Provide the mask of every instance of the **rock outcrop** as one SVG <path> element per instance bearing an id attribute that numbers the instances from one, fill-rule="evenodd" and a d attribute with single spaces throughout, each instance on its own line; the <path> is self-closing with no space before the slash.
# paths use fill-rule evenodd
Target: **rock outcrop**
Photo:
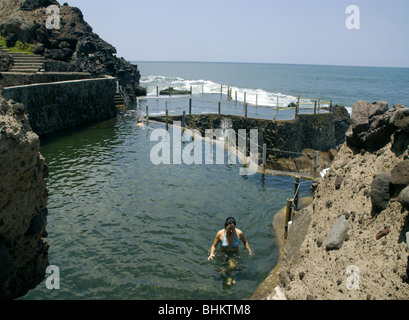
<path id="1" fill-rule="evenodd" d="M 370 103 L 366 101 L 357 101 L 353 107 L 352 111 L 351 120 L 352 124 L 347 133 L 347 141 L 349 146 L 358 150 L 363 149 L 370 151 L 377 151 L 390 141 L 391 134 L 395 132 L 397 127 L 391 123 L 391 117 L 402 107 L 399 105 L 395 105 L 392 109 L 388 109 L 388 104 L 385 102 L 376 102 Z"/>
<path id="2" fill-rule="evenodd" d="M 35 53 L 43 56 L 49 60 L 45 64 L 46 71 L 89 72 L 95 77 L 106 75 L 114 76 L 119 80 L 131 102 L 138 96 L 146 94 L 145 89 L 139 86 L 140 74 L 138 68 L 124 59 L 116 57 L 116 49 L 111 45 L 100 38 L 97 34 L 93 33 L 92 29 L 84 19 L 82 12 L 77 8 L 66 5 L 60 6 L 58 2 L 53 0 L 0 0 L 0 35 L 14 34 L 18 40 L 36 45 Z M 50 15 L 45 9 L 50 5 L 59 5 L 59 14 L 60 20 L 59 29 L 53 29 L 47 28 L 46 22 Z"/>
<path id="3" fill-rule="evenodd" d="M 345 143 L 341 146 L 325 177 L 319 180 L 315 188 L 312 204 L 308 207 L 295 215 L 285 247 L 279 276 L 280 282 L 280 290 L 287 299 L 322 299 L 327 300 L 350 299 L 370 300 L 387 299 L 409 300 L 409 247 L 407 240 L 409 229 L 408 193 L 409 183 L 407 176 L 409 165 L 409 138 L 406 134 L 406 124 L 409 119 L 407 108 L 397 104 L 389 110 L 386 103 L 371 103 L 360 101 L 355 104 L 352 114 L 352 123 Z M 296 230 L 297 235 L 304 233 L 305 237 L 293 246 L 291 229 Z M 307 223 L 302 219 L 297 219 L 297 214 L 302 215 L 304 211 L 311 212 L 311 221 Z M 297 252 L 296 260 L 290 252 Z M 329 242 L 338 244 L 328 247 Z"/>
<path id="4" fill-rule="evenodd" d="M 48 244 L 45 239 L 47 233 L 45 229 L 47 222 L 47 200 L 48 192 L 44 180 L 48 174 L 48 169 L 43 158 L 39 152 L 40 146 L 39 137 L 32 132 L 22 104 L 11 102 L 6 102 L 1 95 L 2 91 L 0 86 L 0 299 L 13 299 L 23 295 L 29 290 L 36 287 L 44 278 L 46 268 L 48 264 Z"/>

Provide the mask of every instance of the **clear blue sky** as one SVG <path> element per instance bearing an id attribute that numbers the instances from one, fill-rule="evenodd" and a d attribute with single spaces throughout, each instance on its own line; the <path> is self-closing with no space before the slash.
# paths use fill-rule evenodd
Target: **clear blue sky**
<path id="1" fill-rule="evenodd" d="M 61 5 L 65 2 L 82 10 L 85 19 L 99 36 L 116 47 L 119 56 L 132 61 L 195 61 L 277 63 L 340 65 L 363 66 L 384 66 L 409 67 L 409 0 L 228 0 L 60 0 Z M 360 29 L 348 30 L 345 22 L 350 15 L 345 10 L 350 5 L 357 5 L 360 11 Z"/>

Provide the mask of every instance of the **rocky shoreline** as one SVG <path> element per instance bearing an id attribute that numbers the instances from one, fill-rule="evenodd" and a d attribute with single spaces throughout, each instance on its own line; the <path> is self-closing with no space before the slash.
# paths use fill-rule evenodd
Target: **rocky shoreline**
<path id="1" fill-rule="evenodd" d="M 4 99 L 0 88 L 0 177 L 0 284 L 0 299 L 12 299 L 22 296 L 29 290 L 34 288 L 43 280 L 48 262 L 48 251 L 49 245 L 46 240 L 47 208 L 48 191 L 44 180 L 48 175 L 48 168 L 40 152 L 40 139 L 31 129 L 27 116 L 24 112 L 24 107 L 21 103 L 8 102 Z"/>
<path id="2" fill-rule="evenodd" d="M 40 55 L 47 59 L 44 65 L 45 71 L 56 72 L 88 72 L 94 79 L 106 75 L 116 77 L 120 82 L 128 99 L 133 104 L 137 96 L 146 95 L 146 89 L 139 86 L 140 73 L 137 67 L 124 59 L 116 57 L 117 50 L 111 45 L 103 40 L 96 34 L 85 20 L 80 9 L 65 4 L 61 6 L 56 0 L 0 0 L 0 34 L 7 38 L 12 38 L 16 41 L 20 41 L 33 45 L 35 54 Z M 60 29 L 47 29 L 46 20 L 49 16 L 45 9 L 50 5 L 58 5 L 60 12 Z"/>
<path id="3" fill-rule="evenodd" d="M 407 300 L 409 296 L 409 211 L 409 109 L 397 104 L 390 110 L 385 102 L 373 103 L 358 101 L 354 106 L 352 113 L 352 125 L 348 131 L 345 143 L 339 146 L 337 155 L 325 177 L 316 182 L 312 203 L 297 213 L 290 228 L 287 242 L 282 245 L 282 253 L 278 270 L 274 270 L 252 297 L 257 299 L 290 300 Z M 277 213 L 274 225 L 282 225 L 282 214 Z"/>

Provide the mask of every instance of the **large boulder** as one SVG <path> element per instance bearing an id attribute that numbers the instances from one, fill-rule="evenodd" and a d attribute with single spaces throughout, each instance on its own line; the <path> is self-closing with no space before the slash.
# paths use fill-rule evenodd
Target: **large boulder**
<path id="1" fill-rule="evenodd" d="M 402 130 L 409 133 L 409 108 L 403 107 L 401 107 L 394 113 L 390 120 L 390 123 Z"/>
<path id="2" fill-rule="evenodd" d="M 371 190 L 370 194 L 372 203 L 372 216 L 376 216 L 382 211 L 386 209 L 390 199 L 389 180 L 390 182 L 391 175 L 387 174 L 377 174 L 374 178 L 371 186 Z"/>
<path id="3" fill-rule="evenodd" d="M 353 106 L 351 118 L 351 126 L 347 133 L 347 141 L 348 145 L 357 148 L 358 150 L 363 149 L 370 151 L 375 151 L 383 147 L 386 143 L 390 141 L 390 137 L 397 128 L 390 124 L 390 119 L 395 110 L 389 110 L 387 103 L 383 101 L 370 103 L 366 101 L 358 101 Z"/>
<path id="4" fill-rule="evenodd" d="M 392 169 L 389 182 L 391 187 L 391 191 L 394 196 L 398 196 L 400 192 L 401 191 L 407 186 L 409 185 L 409 160 L 405 160 L 400 162 Z"/>

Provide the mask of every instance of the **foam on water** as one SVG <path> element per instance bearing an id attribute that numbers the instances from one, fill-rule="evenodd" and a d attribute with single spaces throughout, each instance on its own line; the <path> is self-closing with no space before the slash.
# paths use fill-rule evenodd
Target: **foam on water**
<path id="1" fill-rule="evenodd" d="M 280 107 L 286 107 L 291 103 L 297 103 L 297 97 L 279 92 L 270 92 L 259 88 L 257 89 L 237 87 L 202 79 L 194 80 L 185 79 L 178 77 L 172 77 L 158 75 L 150 76 L 142 77 L 140 82 L 141 86 L 147 87 L 147 98 L 157 97 L 157 89 L 162 90 L 172 86 L 176 90 L 189 90 L 192 88 L 192 95 L 205 94 L 220 94 L 222 89 L 223 94 L 227 95 L 228 89 L 230 87 L 232 99 L 235 99 L 237 94 L 237 100 L 241 102 L 245 101 L 249 104 L 267 107 L 274 107 L 278 105 Z M 313 101 L 306 99 L 300 99 L 301 107 L 313 107 L 314 103 Z M 164 98 L 169 99 L 169 96 L 160 96 L 157 98 Z M 322 104 L 322 106 L 327 106 L 326 104 Z"/>

